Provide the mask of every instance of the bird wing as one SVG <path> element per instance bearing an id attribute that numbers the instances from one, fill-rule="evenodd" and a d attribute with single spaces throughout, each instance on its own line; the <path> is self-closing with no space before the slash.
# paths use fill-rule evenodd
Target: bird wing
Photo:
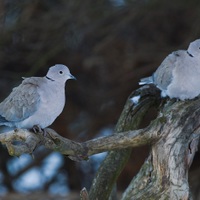
<path id="1" fill-rule="evenodd" d="M 25 78 L 21 84 L 17 87 L 13 88 L 13 89 L 9 96 L 1 103 L 0 104 L 0 121 L 10 121 L 14 122 L 21 121 L 27 118 L 37 111 L 40 101 L 40 96 L 38 93 L 38 83 L 41 78 L 37 77 L 32 77 L 30 78 Z"/>
<path id="2" fill-rule="evenodd" d="M 176 52 L 173 52 L 167 56 L 158 68 L 153 75 L 153 81 L 156 86 L 162 90 L 167 90 L 167 88 L 170 84 L 172 82 L 173 76 L 173 70 L 175 69 L 176 65 L 177 58 L 179 57 L 179 51 L 174 51 Z"/>

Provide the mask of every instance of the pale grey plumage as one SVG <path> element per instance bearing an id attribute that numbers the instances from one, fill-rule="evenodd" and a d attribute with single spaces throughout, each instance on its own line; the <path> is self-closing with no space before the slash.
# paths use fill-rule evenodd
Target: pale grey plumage
<path id="1" fill-rule="evenodd" d="M 46 76 L 44 77 L 35 77 L 25 78 L 19 86 L 13 89 L 11 93 L 0 105 L 0 125 L 4 125 L 12 127 L 23 128 L 31 128 L 35 125 L 44 128 L 52 124 L 55 119 L 59 116 L 63 109 L 65 104 L 65 82 L 69 79 L 74 79 L 74 76 L 71 75 L 69 69 L 65 65 L 57 64 L 57 65 L 50 67 Z"/>
<path id="2" fill-rule="evenodd" d="M 155 84 L 161 91 L 161 97 L 169 96 L 171 98 L 177 98 L 182 100 L 194 98 L 200 94 L 200 38 L 191 43 L 190 44 L 187 51 L 185 50 L 180 50 L 173 52 L 167 56 L 152 76 L 145 78 L 141 79 L 140 85 L 147 84 Z"/>

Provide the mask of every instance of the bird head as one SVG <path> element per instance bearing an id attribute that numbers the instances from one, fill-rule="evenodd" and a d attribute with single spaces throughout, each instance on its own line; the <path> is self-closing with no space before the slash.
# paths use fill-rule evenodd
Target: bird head
<path id="1" fill-rule="evenodd" d="M 67 80 L 72 79 L 76 79 L 70 72 L 67 66 L 66 66 L 62 64 L 57 64 L 49 68 L 48 72 L 47 73 L 46 78 L 52 81 L 55 81 L 65 83 Z"/>
<path id="2" fill-rule="evenodd" d="M 196 58 L 200 58 L 200 39 L 198 39 L 194 41 L 190 43 L 190 44 L 187 50 L 188 54 L 192 55 L 191 56 L 192 58 L 192 56 Z"/>

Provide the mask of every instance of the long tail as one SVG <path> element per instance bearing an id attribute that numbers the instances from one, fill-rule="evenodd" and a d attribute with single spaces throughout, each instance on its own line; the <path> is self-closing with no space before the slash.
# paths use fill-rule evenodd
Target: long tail
<path id="1" fill-rule="evenodd" d="M 149 84 L 153 83 L 153 77 L 151 76 L 149 77 L 147 77 L 140 79 L 139 85 L 142 85 Z"/>

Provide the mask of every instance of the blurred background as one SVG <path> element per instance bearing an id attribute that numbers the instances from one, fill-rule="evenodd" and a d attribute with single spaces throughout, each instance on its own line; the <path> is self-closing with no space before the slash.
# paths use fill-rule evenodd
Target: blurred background
<path id="1" fill-rule="evenodd" d="M 167 0 L 83 0 L 0 0 L 0 100 L 2 100 L 10 93 L 12 88 L 21 82 L 21 77 L 36 76 L 44 76 L 49 67 L 57 63 L 67 65 L 70 69 L 72 74 L 77 77 L 77 81 L 68 81 L 66 87 L 67 102 L 64 110 L 51 127 L 61 135 L 76 141 L 83 141 L 104 135 L 112 134 L 115 126 L 128 96 L 135 89 L 139 87 L 138 82 L 140 78 L 150 75 L 170 52 L 179 49 L 186 49 L 190 42 L 200 37 L 200 0 L 176 0 L 172 2 Z M 9 156 L 5 147 L 1 146 L 0 152 L 0 199 L 72 199 L 79 199 L 79 192 L 84 186 L 89 190 L 92 179 L 106 153 L 92 156 L 89 161 L 75 162 L 60 154 L 40 147 L 34 152 L 34 159 L 29 155 L 24 155 L 19 158 Z M 118 180 L 118 188 L 121 192 L 126 188 L 131 179 L 137 172 L 148 154 L 149 146 L 133 149 L 131 158 Z M 199 199 L 200 173 L 199 153 L 197 153 L 189 175 L 191 183 L 191 188 L 194 194 L 194 199 Z M 152 120 L 150 114 L 147 121 Z M 144 122 L 141 127 L 148 123 Z"/>

